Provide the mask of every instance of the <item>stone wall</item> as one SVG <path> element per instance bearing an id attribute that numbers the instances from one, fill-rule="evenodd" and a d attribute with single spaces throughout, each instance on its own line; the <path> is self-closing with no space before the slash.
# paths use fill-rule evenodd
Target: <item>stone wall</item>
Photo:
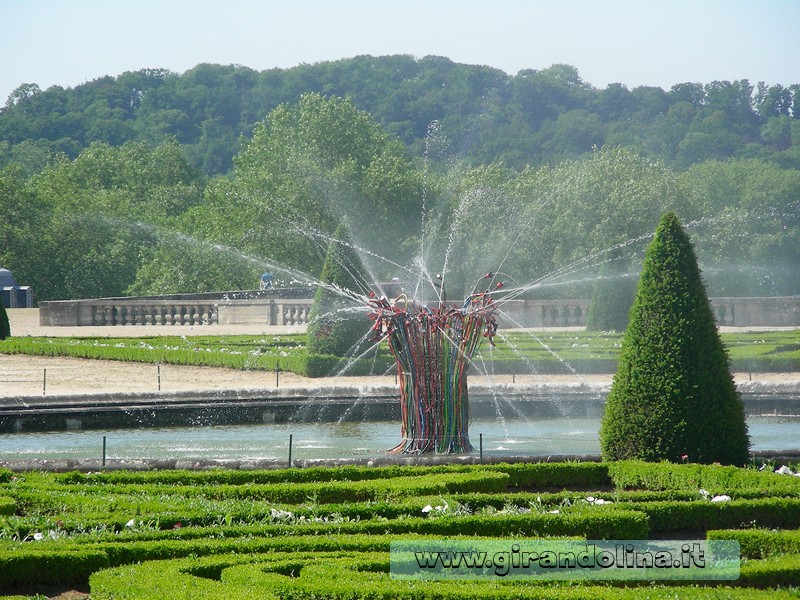
<path id="1" fill-rule="evenodd" d="M 40 325 L 45 326 L 111 326 L 154 325 L 158 326 L 181 325 L 302 325 L 307 323 L 310 309 L 313 301 L 310 290 L 302 290 L 307 297 L 297 291 L 292 290 L 285 294 L 254 292 L 249 294 L 243 293 L 184 295 L 157 297 L 114 298 L 39 302 Z"/>
<path id="2" fill-rule="evenodd" d="M 790 297 L 722 297 L 710 299 L 718 324 L 722 326 L 800 326 L 800 296 L 792 296 Z"/>
<path id="3" fill-rule="evenodd" d="M 44 326 L 122 326 L 145 325 L 158 326 L 181 325 L 306 325 L 313 302 L 313 290 L 305 287 L 300 289 L 152 297 L 114 298 L 43 302 L 39 302 L 40 324 Z M 790 297 L 735 298 L 712 298 L 711 302 L 719 326 L 800 326 L 800 296 Z M 585 327 L 590 299 L 567 300 L 514 300 L 503 304 L 502 327 L 507 328 L 532 327 Z"/>

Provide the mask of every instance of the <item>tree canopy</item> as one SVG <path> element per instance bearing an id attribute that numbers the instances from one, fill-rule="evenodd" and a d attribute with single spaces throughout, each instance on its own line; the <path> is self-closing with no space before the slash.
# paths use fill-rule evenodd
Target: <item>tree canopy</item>
<path id="1" fill-rule="evenodd" d="M 255 288 L 261 273 L 271 271 L 282 284 L 317 280 L 332 237 L 341 227 L 374 282 L 395 278 L 431 290 L 436 273 L 443 276 L 450 299 L 463 297 L 484 273 L 500 271 L 499 277 L 529 296 L 589 297 L 600 267 L 611 260 L 640 264 L 650 225 L 665 211 L 677 212 L 693 232 L 711 295 L 789 295 L 799 293 L 800 231 L 800 171 L 768 157 L 712 159 L 681 170 L 643 150 L 606 145 L 555 164 L 512 168 L 501 159 L 502 149 L 491 163 L 475 165 L 451 155 L 453 130 L 438 120 L 428 124 L 421 158 L 352 99 L 307 92 L 296 101 L 278 105 L 254 126 L 233 157 L 233 171 L 210 178 L 191 164 L 192 148 L 173 135 L 160 142 L 128 141 L 120 145 L 95 140 L 72 158 L 67 154 L 45 157 L 40 169 L 16 161 L 0 170 L 0 261 L 35 289 L 40 300 Z M 565 98 L 574 92 L 582 99 L 594 92 L 564 65 L 547 73 L 547 87 Z M 667 101 L 654 90 L 634 93 L 616 87 L 602 110 L 615 115 L 637 96 L 656 113 Z M 675 90 L 686 104 L 702 91 L 701 87 Z M 42 93 L 32 88 L 14 102 L 12 108 Z M 192 75 L 203 81 L 218 70 L 209 67 Z M 761 103 L 785 107 L 785 101 L 771 100 L 768 88 Z M 153 73 L 143 79 L 155 84 L 170 75 Z M 540 86 L 542 73 L 526 73 Z M 452 64 L 443 60 L 438 68 L 449 72 Z"/>
<path id="2" fill-rule="evenodd" d="M 449 153 L 473 165 L 497 162 L 509 167 L 553 165 L 592 151 L 593 146 L 624 146 L 681 170 L 706 160 L 733 158 L 763 158 L 784 166 L 800 168 L 800 82 L 752 83 L 746 80 L 675 84 L 670 90 L 644 86 L 630 89 L 618 82 L 599 90 L 583 81 L 574 66 L 559 64 L 541 70 L 525 69 L 514 75 L 486 66 L 458 64 L 444 57 L 363 56 L 284 69 L 258 71 L 239 65 L 200 64 L 181 74 L 162 69 L 144 69 L 115 76 L 107 75 L 73 88 L 52 87 L 44 90 L 34 83 L 22 83 L 0 109 L 0 167 L 15 162 L 27 172 L 38 172 L 58 152 L 74 158 L 95 141 L 118 146 L 130 141 L 143 141 L 156 145 L 172 137 L 182 145 L 191 164 L 208 175 L 229 173 L 243 139 L 250 139 L 259 123 L 278 106 L 297 103 L 307 93 L 350 98 L 356 108 L 370 114 L 387 133 L 401 142 L 416 156 L 426 155 L 430 123 L 438 122 L 447 135 Z"/>

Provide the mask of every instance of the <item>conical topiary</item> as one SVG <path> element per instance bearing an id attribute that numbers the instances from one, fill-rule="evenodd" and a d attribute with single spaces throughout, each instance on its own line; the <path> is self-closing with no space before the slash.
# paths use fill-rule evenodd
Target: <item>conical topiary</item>
<path id="1" fill-rule="evenodd" d="M 636 279 L 630 275 L 629 261 L 615 251 L 607 262 L 603 264 L 598 274 L 598 278 L 593 287 L 591 301 L 588 312 L 586 328 L 590 331 L 624 331 L 628 325 L 629 314 L 636 290 Z"/>
<path id="2" fill-rule="evenodd" d="M 665 460 L 742 465 L 749 459 L 749 441 L 742 402 L 730 372 L 728 356 L 719 336 L 692 245 L 675 214 L 666 212 L 662 217 L 646 255 L 628 325 L 623 338 L 619 364 L 606 404 L 600 432 L 603 460 L 638 459 L 653 461 Z"/>
<path id="3" fill-rule="evenodd" d="M 0 340 L 6 339 L 11 336 L 10 325 L 7 313 L 1 298 L 0 300 Z"/>
<path id="4" fill-rule="evenodd" d="M 340 228 L 336 233 L 329 246 L 321 277 L 322 284 L 318 287 L 309 317 L 309 324 L 307 330 L 307 348 L 309 354 L 330 355 L 341 357 L 352 356 L 357 353 L 361 341 L 366 342 L 371 325 L 365 316 L 366 302 L 359 303 L 358 296 L 366 297 L 365 286 L 367 281 L 361 260 Z"/>

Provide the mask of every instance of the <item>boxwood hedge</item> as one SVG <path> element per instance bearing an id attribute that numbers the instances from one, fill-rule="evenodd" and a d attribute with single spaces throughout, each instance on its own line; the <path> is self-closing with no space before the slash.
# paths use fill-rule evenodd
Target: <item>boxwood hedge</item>
<path id="1" fill-rule="evenodd" d="M 800 478 L 732 466 L 628 462 L 614 463 L 528 463 L 489 465 L 354 467 L 260 471 L 179 471 L 75 473 L 0 472 L 0 497 L 8 499 L 0 519 L 0 587 L 5 591 L 32 591 L 32 584 L 91 586 L 92 598 L 256 598 L 261 597 L 338 598 L 635 598 L 647 597 L 748 598 L 766 594 L 789 597 L 777 588 L 800 586 Z M 720 587 L 609 585 L 508 585 L 494 581 L 467 586 L 434 581 L 408 585 L 387 579 L 386 566 L 390 541 L 398 539 L 439 539 L 452 537 L 626 539 L 706 535 L 712 539 L 739 539 L 743 558 L 740 580 Z"/>

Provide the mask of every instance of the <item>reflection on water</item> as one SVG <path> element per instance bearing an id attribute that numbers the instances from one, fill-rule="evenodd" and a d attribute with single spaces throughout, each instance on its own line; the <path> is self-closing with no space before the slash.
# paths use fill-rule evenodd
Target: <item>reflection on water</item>
<path id="1" fill-rule="evenodd" d="M 398 422 L 326 422 L 199 427 L 21 433 L 0 435 L 0 460 L 41 459 L 98 459 L 102 453 L 102 436 L 107 436 L 107 458 L 112 459 L 282 459 L 289 455 L 289 435 L 292 435 L 292 459 L 339 458 L 381 456 L 399 441 L 400 429 Z M 600 451 L 598 436 L 600 421 L 597 417 L 530 421 L 504 421 L 474 420 L 470 427 L 470 438 L 477 451 L 482 437 L 483 451 L 485 456 L 571 454 L 596 454 Z M 800 448 L 800 417 L 776 417 L 750 416 L 748 422 L 753 450 L 790 450 Z"/>

